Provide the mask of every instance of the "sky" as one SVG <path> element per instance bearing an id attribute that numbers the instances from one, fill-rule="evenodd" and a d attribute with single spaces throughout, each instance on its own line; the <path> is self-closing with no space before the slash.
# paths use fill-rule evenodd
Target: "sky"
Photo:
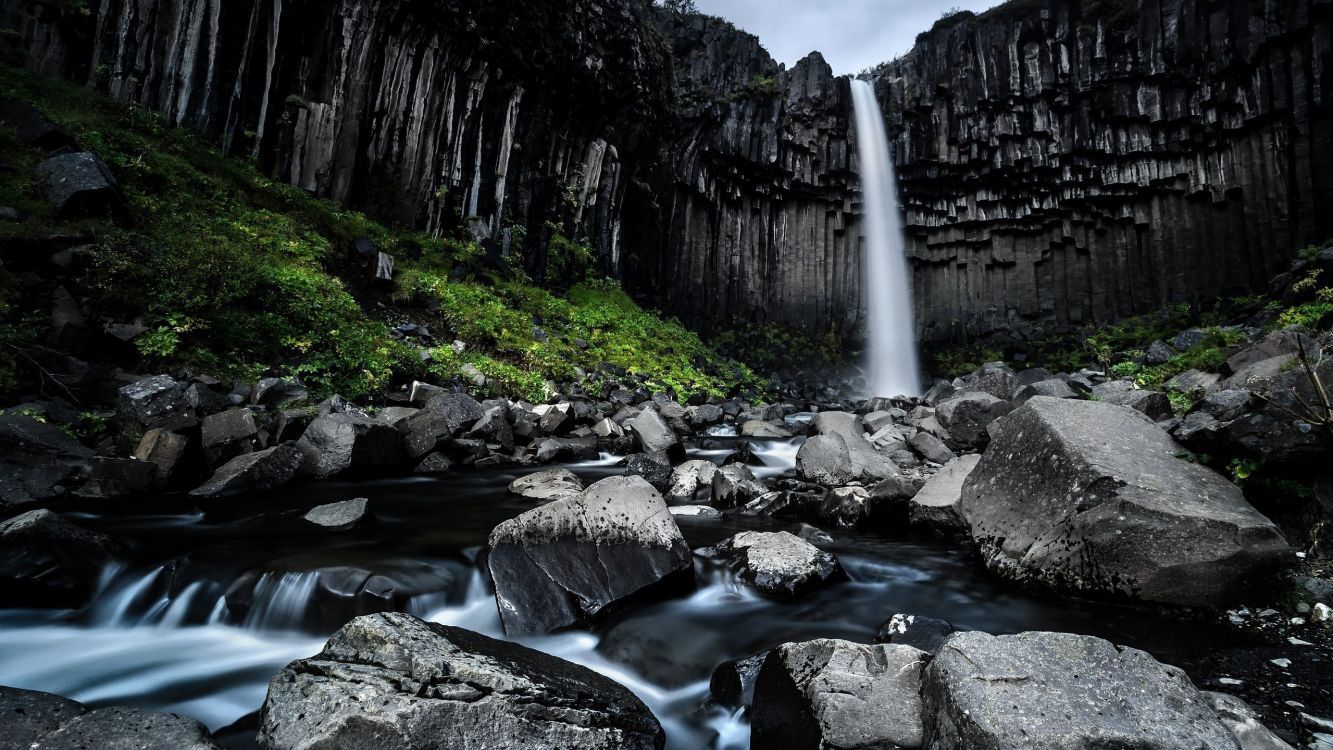
<path id="1" fill-rule="evenodd" d="M 948 9 L 982 11 L 999 4 L 1000 0 L 695 0 L 699 12 L 723 17 L 742 29 L 756 35 L 773 57 L 789 67 L 812 51 L 819 50 L 838 74 L 852 74 L 894 58 L 910 50 L 918 34 L 929 29 Z"/>

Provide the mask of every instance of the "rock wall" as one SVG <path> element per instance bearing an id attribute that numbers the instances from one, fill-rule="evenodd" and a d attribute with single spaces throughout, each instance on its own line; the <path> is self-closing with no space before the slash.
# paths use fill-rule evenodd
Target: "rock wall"
<path id="1" fill-rule="evenodd" d="M 876 71 L 891 126 L 915 272 L 919 322 L 927 339 L 960 338 L 1002 330 L 1022 338 L 1072 325 L 1104 322 L 1171 304 L 1263 289 L 1303 245 L 1333 235 L 1333 4 L 1323 0 L 1086 0 L 1075 2 L 1014 2 L 977 18 L 967 13 L 943 21 L 906 56 Z"/>

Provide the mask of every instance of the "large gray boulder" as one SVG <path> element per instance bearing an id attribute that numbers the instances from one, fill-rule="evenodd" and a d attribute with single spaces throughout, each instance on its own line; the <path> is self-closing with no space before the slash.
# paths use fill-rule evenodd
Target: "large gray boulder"
<path id="1" fill-rule="evenodd" d="M 295 446 L 280 445 L 273 448 L 242 455 L 233 459 L 218 469 L 207 482 L 188 493 L 195 497 L 213 499 L 274 489 L 287 485 L 294 478 L 306 459 L 305 454 Z"/>
<path id="2" fill-rule="evenodd" d="M 0 517 L 67 494 L 94 454 L 61 429 L 28 416 L 0 416 Z"/>
<path id="3" fill-rule="evenodd" d="M 85 713 L 87 709 L 80 703 L 49 693 L 0 686 L 0 716 L 5 717 L 0 723 L 0 748 L 28 749 L 33 743 L 58 729 L 68 721 Z"/>
<path id="4" fill-rule="evenodd" d="M 1012 408 L 1009 402 L 1000 399 L 989 393 L 976 391 L 963 393 L 939 404 L 936 408 L 936 417 L 941 425 L 948 430 L 950 444 L 961 450 L 983 449 L 989 441 L 987 428 L 993 421 L 1009 413 Z"/>
<path id="5" fill-rule="evenodd" d="M 497 603 L 506 632 L 513 635 L 546 633 L 591 620 L 612 604 L 678 575 L 692 576 L 691 553 L 661 494 L 639 476 L 602 479 L 575 497 L 549 503 L 500 524 L 490 534 L 486 563 L 495 587 Z"/>
<path id="6" fill-rule="evenodd" d="M 719 508 L 731 508 L 743 505 L 767 493 L 769 489 L 756 479 L 749 467 L 743 464 L 735 463 L 720 467 L 713 472 L 712 485 L 712 504 Z"/>
<path id="7" fill-rule="evenodd" d="M 844 574 L 841 564 L 833 554 L 823 551 L 801 538 L 785 531 L 775 533 L 746 531 L 729 538 L 705 552 L 722 559 L 747 583 L 764 593 L 785 598 L 799 597 L 825 585 Z"/>
<path id="8" fill-rule="evenodd" d="M 710 461 L 701 459 L 687 461 L 674 468 L 670 480 L 670 486 L 666 494 L 666 500 L 672 504 L 688 504 L 696 502 L 706 503 L 711 500 L 713 479 L 718 467 Z"/>
<path id="9" fill-rule="evenodd" d="M 61 218 L 121 216 L 125 213 L 124 200 L 112 172 L 98 156 L 89 151 L 71 151 L 54 155 L 37 164 L 34 173 L 37 185 Z"/>
<path id="10" fill-rule="evenodd" d="M 913 524 L 948 533 L 966 532 L 968 527 L 960 509 L 964 482 L 982 459 L 979 454 L 970 454 L 954 459 L 927 481 L 924 487 L 909 500 L 908 507 L 909 521 Z"/>
<path id="11" fill-rule="evenodd" d="M 625 422 L 624 427 L 633 435 L 640 445 L 644 453 L 666 452 L 676 464 L 684 460 L 684 451 L 678 436 L 657 411 L 646 408 L 635 417 Z"/>
<path id="12" fill-rule="evenodd" d="M 496 640 L 464 629 L 424 622 L 406 614 L 391 613 L 358 617 L 332 636 L 317 656 L 291 663 L 274 677 L 262 709 L 259 743 L 269 750 L 419 750 L 423 748 L 586 748 L 590 750 L 661 749 L 666 735 L 647 707 L 628 689 L 586 668 L 519 645 Z"/>
<path id="13" fill-rule="evenodd" d="M 163 713 L 132 707 L 111 707 L 90 711 L 69 720 L 31 745 L 32 750 L 87 750 L 94 747 L 100 750 L 221 750 L 204 725 L 195 719 L 177 714 Z"/>
<path id="14" fill-rule="evenodd" d="M 361 412 L 330 413 L 313 420 L 298 442 L 296 447 L 305 455 L 300 472 L 320 479 L 347 474 L 383 471 L 398 465 L 404 460 L 400 434 L 392 427 Z"/>
<path id="15" fill-rule="evenodd" d="M 995 637 L 981 632 L 962 632 L 948 638 L 925 672 L 923 688 L 924 747 L 934 750 L 1066 750 L 1070 748 L 1132 748 L 1142 750 L 1238 750 L 1234 738 L 1181 669 L 1159 663 L 1147 653 L 1088 636 L 1037 632 Z"/>
<path id="16" fill-rule="evenodd" d="M 1277 527 L 1247 503 L 1240 489 L 1209 469 L 1178 457 L 1184 451 L 1168 434 L 1139 413 L 1110 404 L 1036 397 L 996 426 L 994 441 L 964 483 L 960 510 L 990 569 L 1008 578 L 1086 594 L 1112 594 L 1185 605 L 1208 605 L 1223 602 L 1243 583 L 1279 565 L 1291 552 Z"/>
<path id="17" fill-rule="evenodd" d="M 827 486 L 842 486 L 856 482 L 871 485 L 898 473 L 898 468 L 890 458 L 876 449 L 865 436 L 862 420 L 857 415 L 844 412 L 825 412 L 815 416 L 810 425 L 812 436 L 799 449 L 797 455 L 797 474 L 801 479 Z"/>
<path id="18" fill-rule="evenodd" d="M 144 378 L 118 389 L 117 408 L 119 416 L 128 423 L 142 428 L 173 427 L 191 426 L 197 421 L 193 409 L 186 400 L 184 386 L 166 374 Z"/>
<path id="19" fill-rule="evenodd" d="M 751 747 L 755 750 L 858 750 L 864 748 L 920 748 L 923 735 L 921 689 L 922 673 L 930 656 L 919 650 L 905 645 L 864 645 L 841 640 L 823 639 L 800 643 L 786 643 L 772 650 L 764 661 L 755 683 L 751 717 Z"/>
<path id="20" fill-rule="evenodd" d="M 444 393 L 430 398 L 422 409 L 398 424 L 398 429 L 404 433 L 403 444 L 406 452 L 410 458 L 421 458 L 437 449 L 441 441 L 460 436 L 486 415 L 478 402 L 465 394 L 455 393 Z"/>
<path id="21" fill-rule="evenodd" d="M 0 523 L 0 599 L 8 606 L 77 607 L 85 602 L 94 589 L 102 570 L 120 550 L 119 545 L 106 535 L 76 526 L 50 510 L 31 510 Z"/>
<path id="22" fill-rule="evenodd" d="M 239 455 L 253 451 L 258 446 L 258 436 L 259 430 L 251 410 L 242 408 L 224 411 L 207 416 L 202 419 L 200 427 L 200 442 L 206 463 L 210 466 L 215 466 L 225 462 Z"/>

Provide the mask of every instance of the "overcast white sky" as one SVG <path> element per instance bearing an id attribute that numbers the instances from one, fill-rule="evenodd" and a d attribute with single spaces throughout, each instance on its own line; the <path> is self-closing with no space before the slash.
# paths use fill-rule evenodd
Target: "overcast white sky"
<path id="1" fill-rule="evenodd" d="M 964 10 L 981 11 L 999 4 L 998 0 L 695 0 L 699 11 L 725 18 L 744 30 L 756 35 L 775 59 L 790 66 L 813 50 L 821 51 L 837 74 L 851 74 L 889 60 L 910 50 L 917 35 L 926 30 L 948 9 L 956 7 Z"/>

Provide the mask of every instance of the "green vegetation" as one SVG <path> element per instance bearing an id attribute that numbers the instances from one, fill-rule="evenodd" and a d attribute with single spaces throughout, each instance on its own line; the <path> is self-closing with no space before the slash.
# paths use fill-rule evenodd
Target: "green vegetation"
<path id="1" fill-rule="evenodd" d="M 715 335 L 711 342 L 718 351 L 736 359 L 741 360 L 763 372 L 778 372 L 797 366 L 804 368 L 829 368 L 847 363 L 849 354 L 841 337 L 833 330 L 817 333 L 778 324 L 749 325 L 737 322 L 730 328 Z"/>
<path id="2" fill-rule="evenodd" d="M 102 221 L 56 221 L 32 182 L 32 168 L 43 156 L 0 129 L 0 161 L 15 168 L 0 174 L 0 205 L 15 206 L 29 218 L 0 226 L 0 344 L 21 356 L 40 352 L 47 320 L 21 303 L 8 248 L 40 247 L 53 234 L 86 236 L 93 244 L 87 283 L 95 316 L 126 321 L 141 318 L 148 329 L 133 341 L 142 370 L 187 367 L 231 378 L 249 379 L 271 374 L 297 377 L 317 393 L 363 398 L 411 378 L 485 375 L 492 392 L 543 398 L 547 378 L 570 378 L 605 361 L 639 374 L 653 387 L 670 388 L 683 397 L 694 393 L 722 394 L 759 383 L 750 370 L 722 360 L 689 331 L 640 308 L 614 285 L 592 280 L 591 250 L 552 227 L 548 266 L 553 283 L 573 286 L 565 300 L 533 286 L 525 279 L 482 270 L 480 248 L 474 243 L 395 230 L 262 175 L 253 164 L 225 157 L 195 134 L 167 126 L 162 116 L 137 108 L 127 108 L 72 84 L 35 78 L 17 69 L 0 66 L 0 97 L 30 101 L 111 166 L 123 188 L 134 223 L 127 229 Z M 421 351 L 391 335 L 389 325 L 403 320 L 390 306 L 368 304 L 387 296 L 369 285 L 366 270 L 352 259 L 352 243 L 365 236 L 399 259 L 394 299 L 405 305 L 437 300 L 439 313 L 413 309 L 410 315 L 442 340 L 465 341 L 464 353 L 440 346 L 424 364 Z M 15 357 L 0 357 L 0 393 L 16 389 Z M 423 249 L 419 261 L 406 260 L 408 243 Z"/>

